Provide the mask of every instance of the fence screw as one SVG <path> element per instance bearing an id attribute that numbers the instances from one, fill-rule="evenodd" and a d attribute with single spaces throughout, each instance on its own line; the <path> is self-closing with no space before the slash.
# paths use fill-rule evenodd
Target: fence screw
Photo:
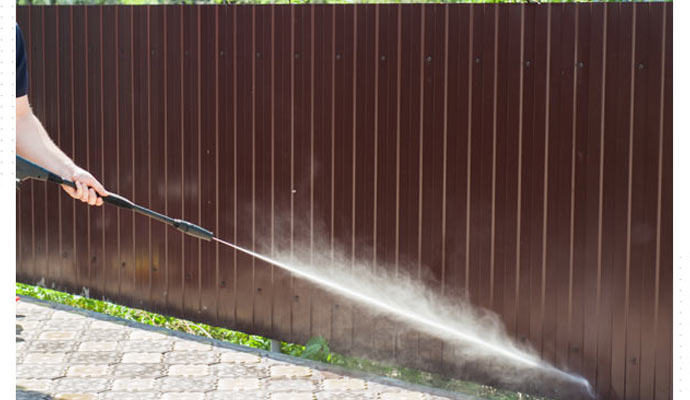
<path id="1" fill-rule="evenodd" d="M 296 295 L 295 294 L 294 299 L 296 302 L 299 301 L 299 297 L 300 296 Z"/>
<path id="2" fill-rule="evenodd" d="M 580 69 L 582 69 L 584 67 L 584 63 L 581 61 L 577 63 L 577 67 Z"/>
<path id="3" fill-rule="evenodd" d="M 339 60 L 341 59 L 341 54 L 336 54 L 336 59 Z"/>
<path id="4" fill-rule="evenodd" d="M 638 70 L 643 70 L 644 68 L 644 64 L 640 63 L 637 66 Z"/>
<path id="5" fill-rule="evenodd" d="M 295 53 L 295 56 L 293 56 L 297 59 L 301 58 L 300 57 L 300 53 Z"/>
<path id="6" fill-rule="evenodd" d="M 475 58 L 474 62 L 476 63 L 474 64 L 479 64 L 480 60 L 480 59 L 478 56 L 477 58 Z"/>
<path id="7" fill-rule="evenodd" d="M 525 64 L 528 68 L 531 64 L 531 61 L 529 60 L 528 59 L 525 63 Z"/>
<path id="8" fill-rule="evenodd" d="M 257 292 L 261 292 L 263 290 L 261 288 L 257 288 Z"/>
<path id="9" fill-rule="evenodd" d="M 126 262 L 122 262 L 121 264 L 121 268 L 125 268 L 126 266 Z"/>
<path id="10" fill-rule="evenodd" d="M 225 281 L 221 281 L 220 283 L 220 287 L 224 288 L 226 286 L 226 282 Z"/>
<path id="11" fill-rule="evenodd" d="M 184 53 L 185 56 L 189 56 L 189 50 L 185 50 Z"/>
<path id="12" fill-rule="evenodd" d="M 259 52 L 257 52 L 256 55 L 257 58 L 260 58 L 261 57 L 261 53 Z"/>
<path id="13" fill-rule="evenodd" d="M 381 55 L 380 58 L 381 61 L 385 61 L 386 58 L 385 55 Z"/>
<path id="14" fill-rule="evenodd" d="M 426 61 L 428 63 L 430 63 L 432 61 L 432 57 L 431 56 L 427 56 Z"/>
<path id="15" fill-rule="evenodd" d="M 224 56 L 225 54 L 224 50 L 220 50 L 220 56 Z"/>

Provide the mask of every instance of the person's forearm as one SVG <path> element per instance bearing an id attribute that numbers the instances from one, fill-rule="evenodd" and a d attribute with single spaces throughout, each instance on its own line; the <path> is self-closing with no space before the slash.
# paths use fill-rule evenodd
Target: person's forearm
<path id="1" fill-rule="evenodd" d="M 70 158 L 65 155 L 51 139 L 42 125 L 32 112 L 26 95 L 16 98 L 16 153 L 32 161 L 54 173 L 72 181 L 74 185 L 62 185 L 63 189 L 72 197 L 92 205 L 99 206 L 103 204 L 102 196 L 108 197 L 109 193 L 95 177 L 87 171 L 77 166 Z"/>
<path id="2" fill-rule="evenodd" d="M 73 161 L 63 153 L 51 139 L 40 122 L 30 111 L 17 119 L 16 124 L 17 131 L 16 142 L 16 146 L 17 154 L 32 161 L 53 172 L 64 177 L 69 177 L 76 167 Z"/>

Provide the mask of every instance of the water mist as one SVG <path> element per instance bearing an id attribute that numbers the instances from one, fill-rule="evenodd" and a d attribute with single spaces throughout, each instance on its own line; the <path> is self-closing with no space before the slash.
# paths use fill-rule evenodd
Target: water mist
<path id="1" fill-rule="evenodd" d="M 591 397 L 596 397 L 587 379 L 560 370 L 543 361 L 531 349 L 517 346 L 507 334 L 497 315 L 485 310 L 479 310 L 466 301 L 453 302 L 440 296 L 422 285 L 418 280 L 400 273 L 393 275 L 387 268 L 371 268 L 362 264 L 353 264 L 351 260 L 334 254 L 330 249 L 325 251 L 292 251 L 287 254 L 278 254 L 270 258 L 258 253 L 219 239 L 213 240 L 292 273 L 297 277 L 308 280 L 333 293 L 346 297 L 363 305 L 373 314 L 383 314 L 407 325 L 414 329 L 438 338 L 444 342 L 462 347 L 462 358 L 464 362 L 490 360 L 492 374 L 499 376 L 499 380 L 505 382 L 517 382 L 529 375 L 547 376 L 552 380 L 568 382 L 580 387 L 580 391 Z"/>

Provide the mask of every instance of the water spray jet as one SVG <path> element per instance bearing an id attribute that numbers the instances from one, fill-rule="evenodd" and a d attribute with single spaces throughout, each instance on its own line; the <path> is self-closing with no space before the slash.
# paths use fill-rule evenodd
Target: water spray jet
<path id="1" fill-rule="evenodd" d="M 517 350 L 510 350 L 499 346 L 470 333 L 459 331 L 425 316 L 402 309 L 392 304 L 385 302 L 339 284 L 335 282 L 304 271 L 292 265 L 273 259 L 215 237 L 213 240 L 255 258 L 290 272 L 299 277 L 310 281 L 329 290 L 354 300 L 377 308 L 393 316 L 406 321 L 422 325 L 443 333 L 449 337 L 485 348 L 495 354 L 509 359 L 516 363 L 529 368 L 538 369 L 570 382 L 583 386 L 588 395 L 592 398 L 596 397 L 593 388 L 585 378 L 574 374 L 570 374 L 554 367 L 536 357 Z"/>
<path id="2" fill-rule="evenodd" d="M 505 358 L 525 367 L 540 370 L 569 382 L 582 386 L 591 399 L 596 397 L 592 387 L 585 378 L 562 371 L 534 356 L 519 350 L 502 347 L 482 338 L 480 335 L 461 331 L 448 326 L 424 315 L 407 310 L 390 302 L 384 301 L 347 287 L 336 282 L 305 271 L 290 264 L 273 259 L 218 238 L 210 231 L 184 220 L 175 219 L 138 205 L 125 198 L 111 192 L 109 196 L 103 197 L 104 202 L 121 208 L 128 209 L 172 226 L 184 233 L 203 240 L 216 242 L 278 267 L 325 288 L 356 301 L 371 306 L 403 321 L 423 326 L 436 332 L 440 332 L 456 340 L 482 347 L 494 354 Z M 76 188 L 75 183 L 57 175 L 17 155 L 16 162 L 17 185 L 27 179 L 32 179 L 51 182 Z"/>

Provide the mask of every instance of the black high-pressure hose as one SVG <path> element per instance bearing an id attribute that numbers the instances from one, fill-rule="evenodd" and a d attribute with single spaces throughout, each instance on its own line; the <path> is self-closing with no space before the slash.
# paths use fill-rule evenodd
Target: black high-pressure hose
<path id="1" fill-rule="evenodd" d="M 183 220 L 175 219 L 138 205 L 123 197 L 110 192 L 108 196 L 102 197 L 104 201 L 120 208 L 129 209 L 154 219 L 172 226 L 184 233 L 200 239 L 210 241 L 214 239 L 214 233 L 199 226 Z M 16 162 L 17 186 L 26 179 L 34 179 L 42 181 L 46 181 L 69 186 L 76 189 L 76 184 L 71 181 L 51 172 L 40 166 L 20 156 L 16 156 Z"/>

